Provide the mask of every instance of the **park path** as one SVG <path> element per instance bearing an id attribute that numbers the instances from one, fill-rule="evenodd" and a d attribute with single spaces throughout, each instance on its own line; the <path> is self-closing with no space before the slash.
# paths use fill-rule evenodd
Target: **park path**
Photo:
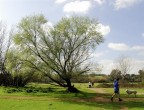
<path id="1" fill-rule="evenodd" d="M 97 93 L 102 93 L 100 94 L 109 93 L 105 91 L 104 88 L 88 88 L 91 90 L 95 91 Z"/>
<path id="2" fill-rule="evenodd" d="M 105 97 L 99 96 L 101 97 L 96 96 L 96 97 L 90 99 L 90 101 L 101 102 L 108 103 L 112 103 L 110 99 Z M 112 95 L 103 89 L 105 88 L 90 88 L 90 90 L 92 90 L 96 92 L 96 93 L 103 94 L 108 94 Z M 123 106 L 122 104 L 120 107 L 121 109 L 119 110 L 128 110 L 128 107 Z M 119 102 L 117 99 L 115 102 Z M 127 101 L 129 100 L 131 99 L 127 99 Z"/>

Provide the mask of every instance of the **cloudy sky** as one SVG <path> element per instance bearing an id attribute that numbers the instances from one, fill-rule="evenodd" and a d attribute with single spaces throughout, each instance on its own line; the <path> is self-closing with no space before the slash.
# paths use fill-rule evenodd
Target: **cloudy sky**
<path id="1" fill-rule="evenodd" d="M 21 18 L 26 16 L 28 15 L 41 14 L 41 13 L 45 15 L 48 20 L 53 24 L 54 24 L 58 21 L 63 17 L 68 17 L 74 14 L 88 16 L 92 18 L 98 19 L 101 28 L 99 31 L 103 34 L 105 38 L 105 42 L 97 47 L 96 51 L 92 52 L 93 61 L 98 63 L 102 65 L 103 69 L 103 73 L 108 74 L 110 73 L 112 68 L 115 68 L 115 61 L 118 57 L 122 56 L 126 56 L 132 59 L 133 63 L 133 68 L 131 72 L 132 73 L 137 73 L 138 70 L 143 68 L 144 66 L 144 16 L 143 12 L 144 8 L 144 0 L 0 0 L 0 18 L 3 22 L 7 23 L 8 26 L 12 25 L 16 25 L 21 19 Z"/>

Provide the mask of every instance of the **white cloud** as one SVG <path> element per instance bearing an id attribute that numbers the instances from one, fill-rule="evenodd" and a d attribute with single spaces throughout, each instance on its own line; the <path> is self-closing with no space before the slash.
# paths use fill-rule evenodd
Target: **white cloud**
<path id="1" fill-rule="evenodd" d="M 48 22 L 47 25 L 51 27 L 52 29 L 53 27 L 53 23 L 52 22 Z"/>
<path id="2" fill-rule="evenodd" d="M 129 50 L 129 46 L 123 43 L 110 43 L 109 42 L 108 47 L 114 50 L 121 51 L 125 51 Z"/>
<path id="3" fill-rule="evenodd" d="M 140 45 L 130 46 L 126 44 L 122 43 L 109 43 L 108 46 L 110 48 L 117 51 L 141 51 L 139 52 L 144 51 L 144 46 Z"/>
<path id="4" fill-rule="evenodd" d="M 93 1 L 97 2 L 98 5 L 101 5 L 105 3 L 107 1 L 103 0 L 95 0 Z"/>
<path id="5" fill-rule="evenodd" d="M 50 30 L 54 28 L 52 22 L 48 22 L 42 25 L 42 29 L 47 33 L 49 33 Z"/>
<path id="6" fill-rule="evenodd" d="M 55 3 L 62 3 L 66 1 L 67 0 L 56 0 Z"/>
<path id="7" fill-rule="evenodd" d="M 130 7 L 136 4 L 141 2 L 143 0 L 116 0 L 114 4 L 115 9 L 117 9 L 117 10 L 125 8 Z"/>
<path id="8" fill-rule="evenodd" d="M 64 12 L 71 13 L 69 12 L 82 13 L 87 13 L 89 10 L 91 6 L 91 2 L 89 1 L 77 1 L 79 0 L 65 4 L 64 8 Z"/>
<path id="9" fill-rule="evenodd" d="M 97 53 L 93 53 L 92 52 L 91 57 L 97 58 L 100 57 L 104 55 L 104 52 L 95 52 Z"/>
<path id="10" fill-rule="evenodd" d="M 109 34 L 111 30 L 109 25 L 98 24 L 98 30 L 96 31 L 100 32 L 103 36 L 105 36 Z"/>
<path id="11" fill-rule="evenodd" d="M 139 51 L 138 55 L 143 56 L 144 56 L 144 51 L 140 52 Z"/>
<path id="12" fill-rule="evenodd" d="M 144 33 L 142 33 L 142 37 L 144 38 Z"/>
<path id="13" fill-rule="evenodd" d="M 133 65 L 132 63 L 133 67 L 134 67 L 132 72 L 130 73 L 133 74 L 138 74 L 138 72 L 139 70 L 144 68 L 144 61 L 142 60 L 133 59 Z"/>
<path id="14" fill-rule="evenodd" d="M 143 50 L 144 52 L 144 46 L 134 46 L 130 49 L 133 50 L 142 51 Z"/>
<path id="15" fill-rule="evenodd" d="M 102 60 L 99 62 L 97 63 L 103 66 L 102 70 L 102 74 L 110 74 L 112 70 L 112 69 L 116 68 L 114 63 L 113 60 Z"/>

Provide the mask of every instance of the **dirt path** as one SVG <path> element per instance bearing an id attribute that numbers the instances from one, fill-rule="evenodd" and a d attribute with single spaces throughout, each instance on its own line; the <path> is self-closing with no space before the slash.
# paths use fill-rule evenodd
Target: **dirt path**
<path id="1" fill-rule="evenodd" d="M 120 110 L 128 110 L 128 108 L 123 106 L 122 105 Z"/>
<path id="2" fill-rule="evenodd" d="M 92 90 L 96 92 L 97 93 L 103 93 L 101 94 L 106 93 L 108 93 L 102 88 L 90 88 L 90 90 Z"/>
<path id="3" fill-rule="evenodd" d="M 97 102 L 108 103 L 112 103 L 110 99 L 111 98 L 108 98 L 104 96 L 99 96 L 101 97 L 96 96 L 96 97 L 91 98 L 87 101 Z M 137 98 L 124 98 L 122 102 L 119 102 L 123 105 L 120 106 L 120 110 L 128 110 L 128 107 L 125 106 L 121 103 L 126 102 L 128 102 L 133 100 L 136 101 L 144 101 L 144 98 L 139 98 L 135 97 Z M 102 94 L 100 95 L 105 94 L 110 94 L 108 92 L 103 89 L 105 88 L 90 88 L 90 90 L 92 90 L 96 92 L 97 93 Z M 118 99 L 116 98 L 115 97 L 114 102 L 118 102 L 119 103 Z"/>
<path id="4" fill-rule="evenodd" d="M 98 93 L 102 95 L 103 94 L 107 94 L 108 95 L 109 93 L 110 97 L 112 95 L 108 92 L 103 89 L 105 88 L 88 88 L 91 90 L 96 91 L 94 92 Z M 133 100 L 138 101 L 142 101 L 143 100 L 144 102 L 144 98 L 137 98 L 139 97 L 134 98 L 128 97 L 130 98 L 124 98 L 123 101 L 132 101 Z M 108 99 L 108 98 L 100 96 L 101 97 L 97 96 L 94 98 L 100 98 L 106 100 L 104 99 Z M 139 94 L 141 94 L 140 92 Z M 105 101 L 104 100 L 104 102 L 105 102 Z"/>

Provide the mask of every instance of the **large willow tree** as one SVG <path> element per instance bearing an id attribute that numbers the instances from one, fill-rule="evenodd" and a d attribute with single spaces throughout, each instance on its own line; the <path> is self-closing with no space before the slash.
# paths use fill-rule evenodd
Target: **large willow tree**
<path id="1" fill-rule="evenodd" d="M 68 18 L 63 18 L 56 24 L 52 27 L 48 25 L 48 21 L 46 19 L 43 15 L 36 15 L 34 16 L 30 16 L 23 18 L 19 24 L 18 25 L 18 29 L 14 39 L 15 43 L 19 45 L 19 49 L 20 47 L 22 51 L 23 49 L 23 54 L 28 53 L 30 53 L 30 55 L 26 57 L 25 61 L 29 62 L 33 68 L 37 69 L 39 71 L 61 86 L 65 87 L 69 87 L 68 88 L 69 91 L 73 92 L 76 90 L 71 84 L 71 80 L 73 76 L 79 75 L 89 71 L 88 65 L 86 65 L 86 61 L 88 60 L 90 51 L 96 48 L 102 41 L 103 43 L 103 38 L 101 34 L 97 31 L 98 26 L 98 22 L 94 19 L 92 20 L 86 17 L 78 17 L 76 16 Z"/>

